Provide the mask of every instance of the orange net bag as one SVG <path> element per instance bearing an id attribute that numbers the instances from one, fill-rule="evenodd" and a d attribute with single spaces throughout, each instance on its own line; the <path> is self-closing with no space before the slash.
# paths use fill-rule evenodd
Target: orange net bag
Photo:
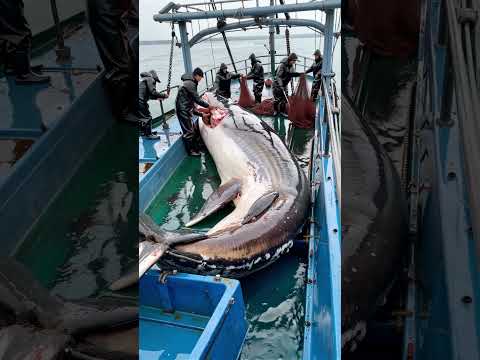
<path id="1" fill-rule="evenodd" d="M 266 98 L 268 99 L 264 99 L 261 103 L 257 104 L 256 104 L 250 109 L 254 114 L 259 115 L 273 115 L 274 111 L 273 100 L 272 98 Z"/>
<path id="2" fill-rule="evenodd" d="M 314 123 L 315 111 L 315 104 L 311 101 L 306 79 L 305 75 L 301 75 L 294 93 L 292 96 L 289 96 L 288 115 L 289 120 L 298 128 L 312 128 Z"/>
<path id="3" fill-rule="evenodd" d="M 238 105 L 245 108 L 249 108 L 255 105 L 255 100 L 250 91 L 248 88 L 247 80 L 246 77 L 241 77 L 240 80 L 240 94 L 238 102 Z"/>
<path id="4" fill-rule="evenodd" d="M 245 77 L 240 78 L 240 94 L 238 102 L 237 101 L 238 105 L 244 108 L 248 109 L 257 115 L 273 115 L 274 111 L 273 103 L 273 99 L 269 98 L 264 100 L 260 103 L 256 103 L 254 98 L 251 93 L 248 87 L 247 81 Z"/>

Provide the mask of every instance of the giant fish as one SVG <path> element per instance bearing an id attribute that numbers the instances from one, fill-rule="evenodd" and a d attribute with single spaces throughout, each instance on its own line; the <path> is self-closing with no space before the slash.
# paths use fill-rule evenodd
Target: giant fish
<path id="1" fill-rule="evenodd" d="M 399 175 L 387 154 L 366 122 L 358 115 L 347 97 L 342 95 L 342 238 L 342 346 L 344 351 L 353 350 L 366 334 L 366 325 L 385 294 L 401 266 L 401 261 L 407 241 L 405 200 L 402 195 Z"/>
<path id="2" fill-rule="evenodd" d="M 186 226 L 191 226 L 200 222 L 232 201 L 236 208 L 207 232 L 209 238 L 191 243 L 174 246 L 167 250 L 159 262 L 162 268 L 172 267 L 181 271 L 208 274 L 218 274 L 231 277 L 242 277 L 262 268 L 277 260 L 281 255 L 289 251 L 306 218 L 309 204 L 309 187 L 305 174 L 282 140 L 270 126 L 256 116 L 227 100 L 207 92 L 203 97 L 214 109 L 210 117 L 199 121 L 200 134 L 214 161 L 221 180 L 221 185 L 212 193 L 198 213 Z"/>

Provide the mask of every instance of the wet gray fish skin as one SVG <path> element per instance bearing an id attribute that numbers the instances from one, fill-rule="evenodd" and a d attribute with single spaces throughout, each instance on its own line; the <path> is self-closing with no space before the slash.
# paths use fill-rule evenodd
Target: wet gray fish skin
<path id="1" fill-rule="evenodd" d="M 309 200 L 309 187 L 305 174 L 282 140 L 268 124 L 237 106 L 218 99 L 228 111 L 228 115 L 213 129 L 200 122 L 201 135 L 214 161 L 223 184 L 237 178 L 242 184 L 239 197 L 234 200 L 236 209 L 208 232 L 210 238 L 190 244 L 176 246 L 166 252 L 160 262 L 162 269 L 174 268 L 181 271 L 213 275 L 218 274 L 236 278 L 245 276 L 270 264 L 290 249 L 307 216 Z M 258 214 L 249 221 L 250 214 Z"/>
<path id="2" fill-rule="evenodd" d="M 384 294 L 401 267 L 401 260 L 407 245 L 406 201 L 403 197 L 399 176 L 391 161 L 364 120 L 356 112 L 348 99 L 342 95 L 342 175 L 343 181 L 342 188 L 342 267 L 342 344 L 346 346 L 349 342 L 361 340 L 354 336 L 365 336 L 365 326 L 375 310 L 379 300 Z"/>

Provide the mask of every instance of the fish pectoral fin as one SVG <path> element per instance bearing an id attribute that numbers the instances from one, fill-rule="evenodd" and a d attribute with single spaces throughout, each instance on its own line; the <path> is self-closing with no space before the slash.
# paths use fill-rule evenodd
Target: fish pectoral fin
<path id="1" fill-rule="evenodd" d="M 187 227 L 192 226 L 198 223 L 217 211 L 236 198 L 240 192 L 241 188 L 241 181 L 238 179 L 231 179 L 223 184 L 212 193 L 206 201 L 202 207 L 199 212 L 191 221 L 186 224 Z"/>
<path id="2" fill-rule="evenodd" d="M 279 196 L 278 192 L 273 191 L 265 194 L 258 198 L 252 205 L 243 219 L 241 223 L 243 225 L 248 223 L 254 221 L 268 209 Z"/>

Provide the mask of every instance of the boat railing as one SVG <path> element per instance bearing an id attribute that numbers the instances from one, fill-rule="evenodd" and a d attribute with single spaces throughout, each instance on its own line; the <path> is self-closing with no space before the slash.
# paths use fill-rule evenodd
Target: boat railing
<path id="1" fill-rule="evenodd" d="M 323 153 L 324 156 L 331 156 L 333 160 L 334 172 L 337 198 L 340 203 L 341 199 L 341 141 L 340 137 L 341 131 L 341 119 L 339 109 L 338 98 L 334 83 L 330 82 L 330 86 L 325 82 L 325 78 L 322 82 L 323 93 L 326 95 L 323 98 L 325 102 L 325 114 L 323 118 L 327 125 L 327 132 L 324 145 L 320 141 L 318 144 L 319 148 L 318 151 Z"/>
<path id="2" fill-rule="evenodd" d="M 335 84 L 330 78 L 331 74 L 324 74 L 322 78 L 322 87 L 323 91 L 317 102 L 317 108 L 311 166 L 310 182 L 311 186 L 311 205 L 309 239 L 309 258 L 306 291 L 304 347 L 303 359 L 308 360 L 313 358 L 340 359 L 340 312 L 340 278 L 341 256 L 340 183 L 341 176 L 340 156 L 340 119 L 338 98 L 336 92 Z M 319 313 L 323 319 L 319 322 Z"/>
<path id="3" fill-rule="evenodd" d="M 164 123 L 169 119 L 173 112 L 175 105 L 175 99 L 180 85 L 179 84 L 170 87 L 170 95 L 168 99 L 159 101 L 159 108 L 155 109 L 155 105 L 151 108 L 155 118 L 154 122 L 157 125 Z M 218 68 L 219 70 L 219 65 L 204 71 L 205 77 L 205 81 L 199 86 L 199 92 L 203 92 L 213 87 L 215 83 L 215 79 Z M 313 63 L 314 59 L 297 54 L 299 60 L 296 65 L 302 73 Z M 250 71 L 249 58 L 248 58 L 237 61 L 234 63 L 237 69 L 237 72 L 246 74 Z M 270 55 L 261 55 L 256 57 L 259 59 L 269 59 L 261 64 L 266 68 L 269 68 L 271 63 L 270 60 Z M 279 65 L 282 59 L 289 55 L 286 54 L 275 54 L 275 65 Z M 227 63 L 227 65 L 230 69 L 233 67 L 232 63 Z M 166 92 L 166 88 L 160 90 L 160 92 Z M 270 72 L 265 73 L 270 75 Z"/>

